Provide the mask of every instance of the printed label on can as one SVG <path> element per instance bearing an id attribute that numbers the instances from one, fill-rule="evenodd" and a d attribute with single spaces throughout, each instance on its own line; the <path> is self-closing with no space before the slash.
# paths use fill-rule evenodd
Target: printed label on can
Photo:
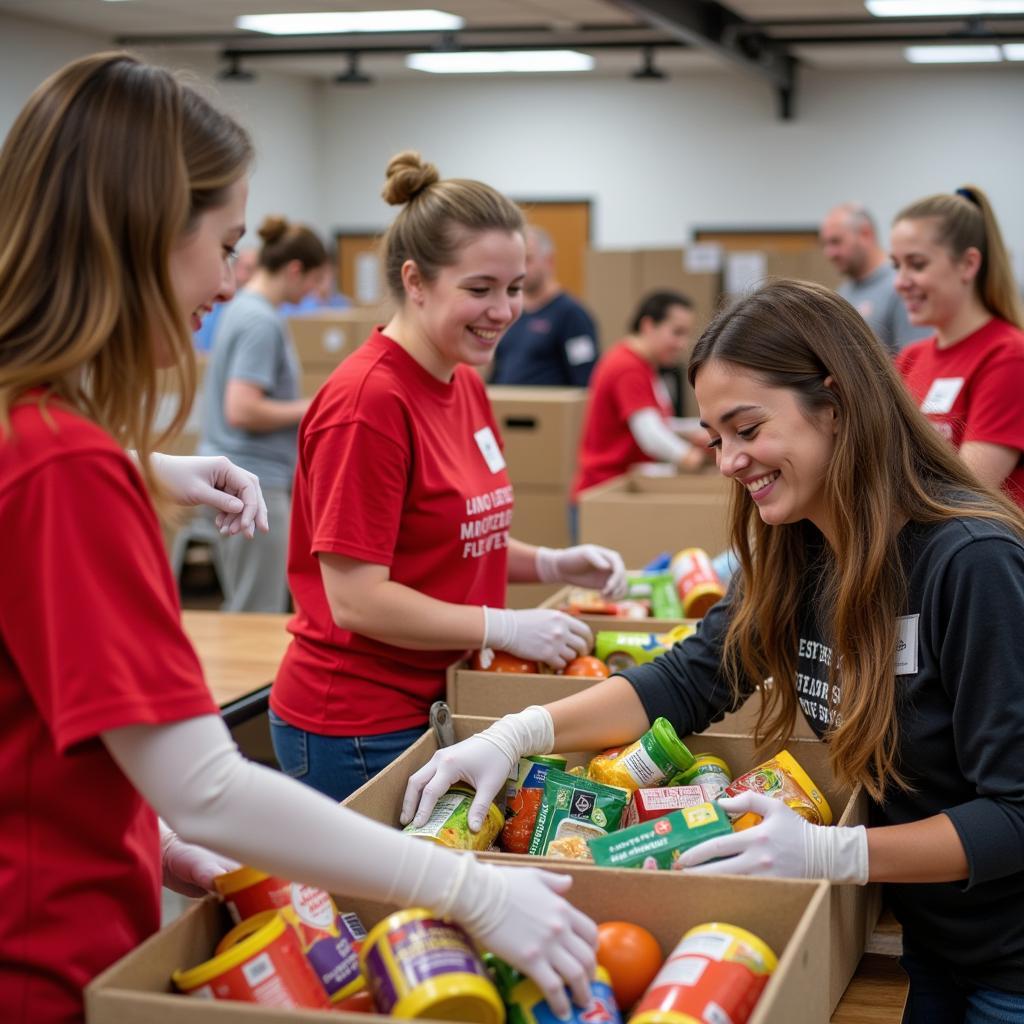
<path id="1" fill-rule="evenodd" d="M 354 913 L 339 913 L 337 920 L 337 925 L 341 934 L 346 936 L 351 942 L 360 942 L 366 938 L 367 932 L 360 918 Z"/>
<path id="2" fill-rule="evenodd" d="M 254 988 L 267 978 L 275 973 L 274 965 L 270 956 L 266 953 L 261 953 L 242 965 L 242 972 L 248 984 Z"/>
<path id="3" fill-rule="evenodd" d="M 336 913 L 333 901 L 328 893 L 321 889 L 315 887 L 293 883 L 291 887 L 291 904 L 301 922 L 312 927 L 330 931 L 334 922 Z"/>
<path id="4" fill-rule="evenodd" d="M 442 922 L 431 921 L 429 927 L 423 927 L 421 922 L 399 929 L 388 937 L 396 963 L 411 987 L 438 976 L 454 972 L 462 972 L 487 977 L 478 959 L 468 944 L 468 939 L 461 930 Z"/>
<path id="5" fill-rule="evenodd" d="M 733 1018 L 717 1003 L 713 1001 L 710 1001 L 705 1004 L 703 1015 L 707 1024 L 734 1024 Z"/>
<path id="6" fill-rule="evenodd" d="M 641 788 L 654 785 L 665 780 L 665 772 L 662 767 L 655 762 L 643 742 L 637 748 L 622 758 L 622 765 Z"/>
<path id="7" fill-rule="evenodd" d="M 728 959 L 726 955 L 735 940 L 731 934 L 706 931 L 686 937 L 679 947 L 688 954 L 705 956 L 711 959 L 718 960 Z"/>
<path id="8" fill-rule="evenodd" d="M 651 987 L 652 991 L 664 986 L 676 984 L 692 986 L 699 980 L 707 968 L 708 960 L 699 956 L 679 956 L 671 959 L 664 964 Z"/>

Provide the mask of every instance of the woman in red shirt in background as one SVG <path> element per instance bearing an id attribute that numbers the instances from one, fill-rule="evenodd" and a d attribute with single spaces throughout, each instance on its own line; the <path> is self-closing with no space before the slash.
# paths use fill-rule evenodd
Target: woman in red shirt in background
<path id="1" fill-rule="evenodd" d="M 4 541 L 0 591 L 0 1011 L 4 1024 L 65 1024 L 83 1019 L 82 987 L 159 927 L 161 878 L 194 895 L 229 864 L 194 841 L 267 872 L 327 889 L 450 915 L 487 947 L 526 970 L 545 989 L 557 1014 L 570 1011 L 562 979 L 586 1003 L 597 928 L 559 896 L 570 880 L 544 872 L 486 865 L 363 818 L 309 788 L 241 757 L 206 687 L 197 657 L 182 629 L 177 595 L 150 494 L 175 461 L 151 458 L 159 368 L 180 383 L 182 423 L 194 398 L 195 366 L 191 332 L 215 302 L 230 299 L 235 289 L 231 259 L 243 233 L 251 142 L 243 129 L 166 71 L 114 52 L 77 60 L 42 84 L 15 121 L 0 151 L 0 536 Z M 267 527 L 251 476 L 208 473 L 205 486 L 221 489 L 222 529 Z M 202 474 L 194 471 L 190 499 L 203 498 Z M 156 811 L 189 842 L 159 826 Z M 193 467 L 227 460 L 186 460 Z"/>
<path id="2" fill-rule="evenodd" d="M 896 288 L 906 306 L 911 324 L 935 326 L 936 336 L 906 347 L 897 357 L 896 364 L 913 397 L 938 430 L 955 448 L 980 481 L 996 490 L 1001 487 L 1019 506 L 1024 504 L 1024 318 L 1006 247 L 989 201 L 980 188 L 966 185 L 954 194 L 936 194 L 909 205 L 896 216 L 891 234 L 892 259 L 897 270 Z"/>
<path id="3" fill-rule="evenodd" d="M 617 593 L 625 588 L 625 572 L 619 554 L 590 544 L 557 551 L 512 540 L 513 495 L 493 414 L 478 370 L 489 363 L 502 336 L 521 312 L 525 253 L 522 213 L 509 199 L 483 183 L 461 179 L 440 180 L 436 167 L 404 152 L 389 162 L 383 198 L 402 208 L 384 240 L 386 275 L 399 311 L 334 372 L 318 393 L 301 426 L 290 539 L 289 581 L 298 612 L 288 626 L 294 636 L 273 686 L 270 704 L 273 743 L 283 770 L 340 801 L 402 753 L 426 728 L 430 704 L 444 696 L 446 667 L 470 649 L 488 647 L 561 667 L 590 648 L 591 632 L 583 622 L 555 610 L 504 610 L 507 581 L 565 581 Z"/>
<path id="4" fill-rule="evenodd" d="M 674 291 L 655 291 L 642 300 L 634 316 L 631 334 L 615 344 L 598 362 L 590 383 L 588 407 L 579 451 L 578 472 L 571 491 L 574 504 L 580 492 L 626 472 L 635 463 L 649 461 L 670 463 L 682 471 L 696 471 L 706 464 L 704 449 L 677 435 L 667 423 L 673 412 L 670 396 L 657 370 L 678 365 L 689 349 L 694 319 L 691 300 Z"/>

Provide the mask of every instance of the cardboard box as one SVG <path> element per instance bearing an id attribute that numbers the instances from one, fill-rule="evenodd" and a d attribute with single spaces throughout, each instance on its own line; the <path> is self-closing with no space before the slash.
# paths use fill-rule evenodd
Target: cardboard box
<path id="1" fill-rule="evenodd" d="M 524 609 L 542 607 L 560 588 L 560 584 L 534 583 L 510 583 L 507 587 L 507 591 L 505 607 L 512 609 Z"/>
<path id="2" fill-rule="evenodd" d="M 491 385 L 486 389 L 504 444 L 504 455 L 511 481 L 516 488 L 524 485 L 557 489 L 566 495 L 576 472 L 577 454 L 587 394 L 586 389 L 578 388 Z"/>
<path id="3" fill-rule="evenodd" d="M 625 632 L 652 632 L 659 633 L 666 632 L 682 624 L 699 620 L 649 618 L 643 619 L 601 615 L 579 615 L 579 619 L 588 625 L 595 634 L 599 631 L 615 630 Z M 574 591 L 581 589 L 573 586 L 563 586 L 544 601 L 542 607 L 558 609 L 566 607 Z"/>
<path id="4" fill-rule="evenodd" d="M 510 534 L 516 539 L 530 544 L 563 549 L 571 544 L 569 525 L 569 500 L 565 490 L 558 487 L 540 487 L 523 484 L 514 484 L 514 506 Z"/>
<path id="5" fill-rule="evenodd" d="M 618 550 L 628 565 L 643 565 L 662 552 L 673 553 L 687 547 L 703 547 L 712 558 L 729 546 L 729 501 L 725 478 L 716 473 L 695 475 L 689 478 L 681 474 L 672 485 L 655 478 L 644 480 L 627 474 L 585 491 L 579 497 L 580 542 L 599 544 Z"/>
<path id="6" fill-rule="evenodd" d="M 828 1013 L 835 1008 L 855 971 L 880 913 L 880 890 L 878 886 L 832 885 L 829 894 L 831 924 L 828 945 Z M 380 774 L 348 798 L 344 805 L 383 823 L 399 828 L 399 816 L 408 778 L 428 761 L 438 748 L 434 733 L 430 731 Z M 832 808 L 835 825 L 860 825 L 868 822 L 868 800 L 860 786 L 852 789 L 836 779 L 830 768 L 827 746 L 815 739 L 792 737 L 786 746 L 820 788 Z M 714 735 L 706 733 L 697 738 L 683 738 L 690 748 L 722 757 L 737 774 L 756 765 L 753 740 L 746 736 Z M 456 716 L 453 720 L 457 741 L 478 733 L 488 726 L 494 719 Z M 505 863 L 523 863 L 525 857 L 501 853 L 486 853 L 479 856 Z M 560 870 L 570 861 L 533 857 L 527 862 Z M 609 899 L 620 884 L 621 872 L 594 868 L 607 874 Z M 572 765 L 584 763 L 592 755 L 563 752 Z M 804 1011 L 791 1020 L 827 1020 L 827 1014 L 810 1015 Z M 737 879 L 732 878 L 720 888 L 723 897 Z"/>
<path id="7" fill-rule="evenodd" d="M 353 308 L 340 310 L 329 310 L 288 318 L 287 327 L 297 354 L 300 365 L 305 373 L 328 373 L 361 344 L 371 333 L 375 327 L 386 323 L 390 315 L 385 309 Z"/>
<path id="8" fill-rule="evenodd" d="M 723 920 L 745 927 L 765 940 L 780 959 L 749 1020 L 749 1024 L 792 1024 L 796 1021 L 826 1021 L 827 995 L 821 980 L 827 970 L 829 899 L 826 884 L 802 881 L 733 879 L 724 887 L 714 879 L 686 878 L 651 872 L 614 872 L 616 884 L 608 885 L 608 869 L 566 866 L 563 861 L 559 870 L 574 877 L 569 897 L 578 908 L 597 920 L 627 919 L 648 928 L 655 935 L 666 958 L 688 928 L 713 920 Z M 225 912 L 212 898 L 196 903 L 186 913 L 95 979 L 85 990 L 87 1024 L 293 1024 L 304 1021 L 346 1021 L 350 1024 L 381 1024 L 393 1018 L 315 1010 L 282 1010 L 236 1002 L 214 1002 L 170 993 L 170 975 L 174 969 L 194 966 L 207 958 L 229 925 Z M 342 897 L 338 904 L 359 914 L 368 928 L 397 907 Z"/>

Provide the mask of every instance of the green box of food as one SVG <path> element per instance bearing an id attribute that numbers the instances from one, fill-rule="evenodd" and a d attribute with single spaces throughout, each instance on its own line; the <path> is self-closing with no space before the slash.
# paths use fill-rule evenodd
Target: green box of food
<path id="1" fill-rule="evenodd" d="M 608 867 L 668 870 L 685 850 L 709 839 L 732 833 L 730 819 L 716 802 L 711 801 L 684 808 L 654 819 L 587 841 L 595 864 Z"/>

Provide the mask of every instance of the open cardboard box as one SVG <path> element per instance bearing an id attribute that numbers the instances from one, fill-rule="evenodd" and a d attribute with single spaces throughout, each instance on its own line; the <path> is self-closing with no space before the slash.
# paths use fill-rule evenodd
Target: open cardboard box
<path id="1" fill-rule="evenodd" d="M 579 619 L 588 625 L 594 634 L 601 631 L 636 632 L 646 632 L 663 633 L 685 623 L 695 623 L 700 620 L 680 618 L 648 618 L 644 619 L 604 615 L 579 615 Z M 559 609 L 568 605 L 574 592 L 585 589 L 570 585 L 563 587 L 544 601 L 541 607 Z"/>
<path id="2" fill-rule="evenodd" d="M 779 957 L 779 963 L 749 1020 L 750 1024 L 788 1024 L 828 1020 L 827 994 L 821 980 L 827 969 L 829 897 L 826 884 L 803 881 L 732 879 L 725 885 L 715 879 L 673 877 L 666 873 L 616 871 L 612 886 L 606 869 L 561 864 L 558 868 L 574 878 L 569 897 L 575 905 L 596 920 L 628 920 L 642 925 L 654 933 L 666 958 L 689 927 L 717 919 L 744 927 L 764 939 Z M 384 1017 L 316 1010 L 281 1010 L 237 1002 L 217 1002 L 171 994 L 170 976 L 173 969 L 194 966 L 210 956 L 216 943 L 230 926 L 225 911 L 210 898 L 198 904 L 95 979 L 86 990 L 86 1018 L 89 1024 L 273 1024 L 330 1020 L 361 1024 L 385 1021 Z M 358 913 L 368 929 L 396 907 L 340 897 L 339 906 Z"/>
<path id="3" fill-rule="evenodd" d="M 827 1012 L 834 1010 L 854 973 L 880 913 L 880 891 L 878 886 L 832 885 L 829 892 L 830 913 L 827 986 Z M 398 829 L 400 812 L 408 778 L 428 761 L 439 747 L 431 730 L 381 773 L 350 796 L 343 805 Z M 835 779 L 828 762 L 827 747 L 815 739 L 792 737 L 786 747 L 814 780 L 830 804 L 836 825 L 866 825 L 868 817 L 868 799 L 859 786 L 852 790 Z M 753 740 L 750 736 L 704 734 L 683 739 L 694 753 L 710 753 L 723 758 L 737 775 L 757 765 Z M 490 852 L 480 855 L 503 863 L 534 864 L 560 870 L 573 861 Z M 493 719 L 455 715 L 453 721 L 457 741 L 484 730 Z M 643 872 L 620 871 L 606 868 L 589 868 L 606 878 L 608 899 L 615 899 L 625 876 Z M 560 751 L 568 758 L 570 767 L 586 762 L 591 754 Z M 811 1016 L 802 1013 L 791 1020 L 825 1020 L 827 1015 Z M 732 877 L 721 884 L 722 898 L 737 879 Z M 606 920 L 613 915 L 606 908 L 601 913 Z M 683 882 L 684 875 L 665 874 Z"/>

